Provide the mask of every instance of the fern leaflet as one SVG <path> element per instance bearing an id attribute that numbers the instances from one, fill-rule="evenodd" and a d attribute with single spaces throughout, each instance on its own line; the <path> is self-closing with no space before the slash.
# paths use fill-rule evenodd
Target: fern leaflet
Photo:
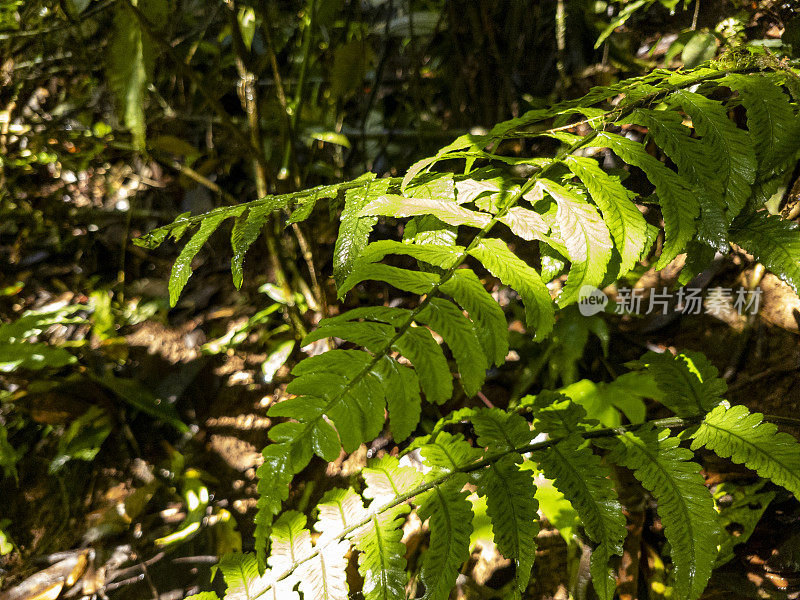
<path id="1" fill-rule="evenodd" d="M 536 539 L 539 530 L 538 517 L 538 503 L 534 497 L 535 489 L 530 471 L 520 469 L 518 464 L 523 459 L 518 455 L 507 455 L 480 473 L 477 486 L 478 494 L 487 498 L 487 512 L 492 520 L 494 539 L 500 552 L 507 558 L 514 560 L 516 564 L 515 584 L 515 597 L 519 598 L 526 589 L 535 557 Z"/>
<path id="2" fill-rule="evenodd" d="M 701 425 L 692 435 L 692 451 L 704 446 L 724 458 L 728 458 L 755 471 L 762 477 L 769 479 L 775 483 L 784 487 L 797 497 L 800 497 L 800 444 L 789 434 L 777 431 L 775 424 L 763 422 L 763 415 L 759 413 L 750 413 L 745 406 L 739 405 L 727 408 L 721 404 L 707 414 Z"/>
<path id="3" fill-rule="evenodd" d="M 469 543 L 473 513 L 465 491 L 461 491 L 464 481 L 461 477 L 457 477 L 444 484 L 436 485 L 419 499 L 420 506 L 418 512 L 420 519 L 425 520 L 430 519 L 430 545 L 424 556 L 421 574 L 421 579 L 425 586 L 424 600 L 447 600 L 460 568 L 469 555 Z"/>
<path id="4" fill-rule="evenodd" d="M 625 519 L 613 488 L 609 470 L 591 450 L 580 434 L 572 434 L 547 449 L 534 453 L 532 458 L 540 464 L 546 476 L 554 480 L 557 487 L 570 502 L 580 516 L 588 536 L 598 544 L 591 556 L 591 572 L 594 586 L 599 598 L 609 600 L 613 597 L 616 584 L 610 565 L 612 556 L 622 556 L 622 544 L 626 534 Z"/>
<path id="5" fill-rule="evenodd" d="M 700 596 L 708 581 L 716 558 L 720 529 L 717 515 L 710 495 L 699 473 L 700 466 L 689 460 L 693 456 L 691 450 L 679 447 L 680 439 L 669 436 L 668 429 L 660 432 L 650 429 L 635 433 L 627 432 L 619 436 L 609 457 L 613 461 L 630 469 L 645 488 L 652 492 L 658 502 L 658 513 L 664 526 L 664 531 L 671 548 L 671 556 L 674 567 L 675 587 L 680 597 L 694 600 Z"/>

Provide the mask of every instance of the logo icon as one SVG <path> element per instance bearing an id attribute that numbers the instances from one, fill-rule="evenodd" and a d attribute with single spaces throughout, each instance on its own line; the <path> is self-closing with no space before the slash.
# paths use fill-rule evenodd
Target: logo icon
<path id="1" fill-rule="evenodd" d="M 584 285 L 579 292 L 579 296 L 578 309 L 583 316 L 591 316 L 604 311 L 609 299 L 601 290 L 589 285 Z"/>

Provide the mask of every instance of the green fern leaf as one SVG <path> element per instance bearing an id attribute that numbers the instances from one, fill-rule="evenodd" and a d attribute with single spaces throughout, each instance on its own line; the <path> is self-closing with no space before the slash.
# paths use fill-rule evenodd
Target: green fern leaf
<path id="1" fill-rule="evenodd" d="M 670 544 L 676 590 L 679 597 L 694 600 L 699 597 L 708 582 L 717 554 L 717 546 L 721 533 L 718 516 L 714 508 L 712 499 L 704 484 L 699 465 L 689 460 L 693 457 L 692 451 L 679 447 L 680 439 L 669 436 L 669 430 L 664 430 L 659 433 L 651 429 L 625 433 L 619 436 L 609 457 L 612 461 L 633 470 L 635 476 L 645 488 L 652 492 L 658 503 L 657 510 L 662 522 L 667 540 Z"/>
<path id="2" fill-rule="evenodd" d="M 449 347 L 457 363 L 463 387 L 468 396 L 474 396 L 480 389 L 484 382 L 487 365 L 487 359 L 484 354 L 472 322 L 453 304 L 449 301 L 437 298 L 432 298 L 426 307 L 417 315 L 416 320 L 420 323 L 427 325 L 432 329 L 440 334 Z"/>
<path id="3" fill-rule="evenodd" d="M 238 552 L 232 552 L 223 556 L 219 561 L 218 566 L 223 575 L 226 585 L 225 600 L 250 600 L 257 591 L 259 575 L 257 563 L 255 556 L 251 554 Z"/>
<path id="4" fill-rule="evenodd" d="M 325 372 L 343 376 L 349 376 L 362 370 L 371 362 L 372 356 L 365 352 L 357 350 L 350 350 L 334 349 L 321 354 L 309 357 L 301 361 L 292 369 L 291 374 L 297 377 L 320 372 Z"/>
<path id="5" fill-rule="evenodd" d="M 741 216 L 734 223 L 730 231 L 732 241 L 746 250 L 771 271 L 791 286 L 796 293 L 800 293 L 800 232 L 795 224 L 776 216 L 770 216 L 764 211 Z"/>
<path id="6" fill-rule="evenodd" d="M 339 298 L 343 298 L 353 287 L 362 281 L 367 280 L 383 281 L 399 289 L 420 295 L 429 293 L 434 285 L 438 282 L 439 278 L 436 274 L 400 268 L 380 263 L 370 263 L 366 264 L 358 262 L 353 268 L 346 279 L 342 282 L 338 289 Z"/>
<path id="7" fill-rule="evenodd" d="M 463 208 L 453 200 L 440 200 L 428 198 L 416 198 L 389 194 L 376 198 L 361 210 L 359 217 L 372 216 L 409 217 L 424 215 L 431 215 L 450 225 L 457 226 L 465 225 L 478 228 L 486 226 L 491 220 L 491 215 Z"/>
<path id="8" fill-rule="evenodd" d="M 481 456 L 482 452 L 465 441 L 462 435 L 458 434 L 455 435 L 442 431 L 437 434 L 434 440 L 420 446 L 420 453 L 424 460 L 424 465 L 439 473 L 451 473 L 473 462 Z"/>
<path id="9" fill-rule="evenodd" d="M 158 247 L 168 236 L 177 241 L 188 228 L 199 226 L 205 220 L 212 217 L 221 216 L 225 219 L 239 217 L 245 210 L 254 211 L 265 205 L 273 206 L 273 210 L 285 209 L 289 210 L 294 201 L 300 206 L 312 199 L 335 198 L 340 191 L 365 187 L 368 182 L 374 178 L 374 174 L 369 173 L 350 181 L 331 185 L 321 186 L 302 191 L 287 194 L 267 196 L 257 200 L 233 206 L 226 206 L 217 208 L 204 214 L 189 217 L 189 212 L 178 216 L 172 223 L 155 229 L 140 237 L 133 240 L 134 244 L 151 249 Z M 383 180 L 391 183 L 395 180 Z"/>
<path id="10" fill-rule="evenodd" d="M 610 471 L 591 450 L 579 434 L 571 434 L 548 449 L 534 453 L 532 458 L 540 464 L 546 476 L 555 481 L 556 486 L 570 502 L 580 517 L 588 536 L 598 545 L 592 552 L 590 568 L 595 589 L 600 600 L 611 600 L 617 583 L 609 566 L 612 556 L 622 556 L 622 546 L 626 533 L 624 515 L 613 488 Z"/>
<path id="11" fill-rule="evenodd" d="M 489 449 L 490 453 L 512 450 L 530 443 L 532 438 L 530 426 L 526 420 L 518 414 L 496 409 L 482 409 L 469 414 L 469 419 L 473 424 L 477 437 L 477 445 Z"/>
<path id="12" fill-rule="evenodd" d="M 419 498 L 419 517 L 424 521 L 430 518 L 430 545 L 423 557 L 421 576 L 425 589 L 424 600 L 447 600 L 461 566 L 469 555 L 469 543 L 473 515 L 470 502 L 466 499 L 467 493 L 461 490 L 465 480 L 458 477 L 441 485 L 437 485 Z"/>
<path id="13" fill-rule="evenodd" d="M 290 484 L 295 473 L 300 471 L 306 465 L 297 460 L 298 452 L 292 452 L 290 446 L 278 444 L 273 444 L 265 447 L 262 453 L 264 461 L 258 468 L 256 472 L 258 480 L 257 489 L 258 493 L 257 510 L 255 518 L 255 543 L 256 553 L 259 569 L 263 571 L 266 563 L 266 554 L 267 540 L 270 533 L 274 516 L 280 512 L 283 503 L 288 497 Z M 311 453 L 307 453 L 309 460 Z"/>
<path id="14" fill-rule="evenodd" d="M 107 78 L 111 89 L 115 94 L 122 112 L 124 125 L 131 131 L 134 144 L 139 151 L 145 150 L 146 125 L 145 112 L 147 87 L 152 81 L 156 55 L 156 48 L 152 38 L 142 29 L 138 20 L 124 5 L 120 5 L 114 13 L 114 33 L 111 37 L 107 66 Z M 166 23 L 169 7 L 166 0 L 133 0 L 132 4 L 145 14 L 150 22 L 158 26 Z"/>
<path id="15" fill-rule="evenodd" d="M 786 94 L 766 77 L 757 75 L 729 74 L 717 82 L 738 92 L 742 103 L 747 111 L 747 127 L 754 142 L 759 164 L 759 180 L 764 180 L 776 169 L 793 158 L 800 145 L 797 118 Z"/>
<path id="16" fill-rule="evenodd" d="M 175 306 L 182 291 L 192 274 L 191 263 L 193 259 L 211 235 L 226 217 L 223 213 L 208 217 L 202 221 L 198 230 L 182 250 L 173 265 L 170 276 L 168 286 L 171 306 Z"/>
<path id="17" fill-rule="evenodd" d="M 800 445 L 795 438 L 785 432 L 779 432 L 774 424 L 763 422 L 763 415 L 759 413 L 750 413 L 745 406 L 739 405 L 728 408 L 720 404 L 707 414 L 699 428 L 692 435 L 692 451 L 704 446 L 723 458 L 731 458 L 735 463 L 742 464 L 755 471 L 762 477 L 769 479 L 775 483 L 784 487 L 797 497 L 800 497 Z"/>
<path id="18" fill-rule="evenodd" d="M 363 470 L 363 477 L 367 487 L 364 493 L 364 498 L 373 499 L 373 503 L 369 506 L 369 510 L 374 512 L 379 508 L 393 501 L 418 485 L 422 482 L 422 476 L 420 472 L 411 467 L 400 466 L 398 458 L 387 454 Z"/>
<path id="19" fill-rule="evenodd" d="M 399 364 L 394 358 L 383 356 L 371 373 L 381 382 L 388 407 L 391 428 L 395 441 L 400 442 L 407 438 L 418 424 L 421 411 L 421 402 L 418 379 L 414 370 Z M 293 369 L 292 374 L 299 376 L 320 372 L 331 373 L 350 378 L 368 367 L 374 358 L 370 355 L 361 351 L 337 349 L 305 359 Z M 345 314 L 347 315 L 360 310 L 356 309 Z M 377 307 L 364 307 L 370 309 Z"/>
<path id="20" fill-rule="evenodd" d="M 694 128 L 701 137 L 701 142 L 707 154 L 718 157 L 717 162 L 721 168 L 706 174 L 705 179 L 714 178 L 723 185 L 725 192 L 725 203 L 729 210 L 727 217 L 728 222 L 741 211 L 751 194 L 751 185 L 755 182 L 757 165 L 755 151 L 747 133 L 739 128 L 728 118 L 726 110 L 720 102 L 709 99 L 697 93 L 679 89 L 670 99 L 680 104 L 685 112 L 692 118 Z"/>
<path id="21" fill-rule="evenodd" d="M 469 313 L 470 317 L 476 324 L 476 329 L 486 350 L 486 354 L 496 366 L 503 365 L 508 351 L 508 325 L 502 309 L 486 290 L 474 272 L 468 269 L 457 269 L 448 280 L 441 284 L 439 289 L 444 293 L 452 297 L 461 307 Z"/>
<path id="22" fill-rule="evenodd" d="M 463 255 L 465 249 L 459 246 L 438 244 L 428 244 L 405 242 L 400 242 L 392 240 L 379 240 L 368 245 L 359 257 L 359 262 L 369 263 L 381 261 L 386 255 L 393 254 L 406 255 L 431 264 L 443 269 L 448 269 L 454 266 Z"/>
<path id="23" fill-rule="evenodd" d="M 419 422 L 421 411 L 420 387 L 418 378 L 414 370 L 402 365 L 392 358 L 384 356 L 375 369 L 376 374 L 382 381 L 388 409 L 390 428 L 395 442 L 402 442 L 411 435 Z"/>
<path id="24" fill-rule="evenodd" d="M 219 600 L 219 598 L 215 592 L 201 592 L 197 594 L 193 594 L 189 596 L 183 599 L 185 600 Z"/>
<path id="25" fill-rule="evenodd" d="M 683 417 L 704 414 L 722 401 L 722 396 L 728 388 L 725 381 L 719 378 L 717 369 L 700 352 L 685 351 L 675 356 L 668 352 L 658 353 L 651 351 L 642 356 L 638 363 L 645 364 L 663 394 L 659 401 L 677 415 Z"/>
<path id="26" fill-rule="evenodd" d="M 401 541 L 403 533 L 401 528 L 410 507 L 405 503 L 386 509 L 381 508 L 398 497 L 403 493 L 419 484 L 421 477 L 417 470 L 407 467 L 400 467 L 396 458 L 387 455 L 370 468 L 366 468 L 363 473 L 366 486 L 363 497 L 373 499 L 369 507 L 370 521 L 354 533 L 353 537 L 359 552 L 359 571 L 364 579 L 363 592 L 367 600 L 397 600 L 405 597 L 406 572 L 405 547 Z"/>
<path id="27" fill-rule="evenodd" d="M 361 591 L 367 600 L 397 600 L 405 598 L 406 570 L 405 547 L 401 541 L 403 533 L 400 528 L 409 510 L 408 505 L 399 505 L 377 514 L 373 513 L 368 524 L 358 529 L 354 536 L 356 547 L 359 551 L 359 572 L 365 580 Z"/>
<path id="28" fill-rule="evenodd" d="M 442 404 L 451 398 L 453 392 L 452 377 L 445 357 L 441 349 L 427 328 L 421 327 L 410 327 L 401 337 L 397 339 L 393 347 L 409 360 L 416 370 L 422 390 L 430 403 Z"/>
<path id="29" fill-rule="evenodd" d="M 279 573 L 291 571 L 297 563 L 311 553 L 311 539 L 310 532 L 305 528 L 307 521 L 305 515 L 296 511 L 285 511 L 276 519 L 270 535 L 271 551 L 268 562 L 274 572 Z M 297 581 L 297 575 L 294 571 L 287 579 Z"/>
<path id="30" fill-rule="evenodd" d="M 295 379 L 287 386 L 286 392 L 298 396 L 279 403 L 270 408 L 268 415 L 294 418 L 301 423 L 283 423 L 270 428 L 270 437 L 276 441 L 294 440 L 299 436 L 311 435 L 312 449 L 323 459 L 330 461 L 338 456 L 338 447 L 334 439 L 335 433 L 322 418 L 323 413 L 331 418 L 341 439 L 341 444 L 347 452 L 352 452 L 364 441 L 374 439 L 379 434 L 384 422 L 384 397 L 380 382 L 372 373 L 355 379 L 356 372 L 345 376 L 323 372 L 309 374 Z"/>
<path id="31" fill-rule="evenodd" d="M 347 322 L 334 322 L 326 326 L 319 327 L 307 335 L 301 342 L 303 347 L 315 341 L 330 337 L 341 338 L 367 348 L 371 351 L 376 353 L 381 351 L 395 333 L 394 327 L 382 323 L 345 321 Z"/>
<path id="32" fill-rule="evenodd" d="M 226 585 L 224 600 L 253 600 L 257 598 L 298 600 L 299 596 L 293 591 L 291 582 L 286 580 L 275 582 L 272 571 L 268 571 L 263 575 L 259 575 L 256 557 L 253 554 L 234 552 L 225 555 L 220 559 L 218 566 L 223 575 Z"/>
<path id="33" fill-rule="evenodd" d="M 350 488 L 334 488 L 326 492 L 317 507 L 319 511 L 318 519 L 314 526 L 315 530 L 321 533 L 316 545 L 341 537 L 347 529 L 363 520 L 368 515 L 360 496 Z"/>
<path id="34" fill-rule="evenodd" d="M 345 205 L 340 218 L 341 222 L 334 249 L 334 279 L 340 285 L 349 274 L 355 264 L 356 260 L 367 244 L 369 234 L 377 221 L 377 217 L 367 216 L 360 216 L 361 210 L 374 198 L 386 193 L 391 183 L 389 179 L 381 179 L 368 182 L 362 187 L 349 189 L 345 194 Z"/>
<path id="35" fill-rule="evenodd" d="M 523 593 L 527 586 L 535 557 L 536 545 L 536 537 L 539 531 L 538 516 L 538 503 L 534 497 L 535 487 L 529 470 L 520 470 L 518 463 L 522 460 L 520 456 L 512 454 L 504 457 L 481 472 L 478 480 L 477 489 L 478 494 L 487 498 L 487 512 L 492 521 L 494 539 L 498 548 L 505 558 L 514 560 L 516 564 L 515 586 L 519 593 Z"/>
<path id="36" fill-rule="evenodd" d="M 480 261 L 491 273 L 520 294 L 524 303 L 526 312 L 526 321 L 530 329 L 535 332 L 535 340 L 542 340 L 551 332 L 554 322 L 553 307 L 549 292 L 536 270 L 529 266 L 510 251 L 503 241 L 495 238 L 484 238 L 477 247 L 470 249 L 470 254 Z"/>
<path id="37" fill-rule="evenodd" d="M 697 225 L 699 237 L 706 243 L 720 249 L 724 249 L 727 237 L 727 226 L 731 220 L 726 215 L 724 180 L 719 174 L 728 172 L 731 167 L 722 164 L 722 151 L 712 148 L 709 142 L 691 136 L 691 130 L 683 124 L 683 117 L 674 111 L 659 111 L 638 109 L 622 123 L 634 123 L 646 126 L 651 137 L 678 166 L 679 174 L 694 187 L 701 210 L 701 217 Z M 737 212 L 741 209 L 741 204 L 731 207 Z M 749 187 L 743 192 L 749 195 Z M 737 195 L 736 199 L 741 199 L 741 195 Z M 752 155 L 752 148 L 747 147 Z"/>
<path id="38" fill-rule="evenodd" d="M 507 226 L 516 235 L 527 241 L 538 240 L 548 240 L 549 227 L 542 217 L 542 216 L 535 212 L 524 208 L 515 206 L 507 210 L 506 214 L 500 216 L 497 220 Z"/>
<path id="39" fill-rule="evenodd" d="M 240 290 L 243 280 L 243 261 L 246 253 L 260 233 L 272 211 L 279 207 L 278 203 L 264 203 L 246 211 L 237 217 L 232 230 L 231 239 L 231 244 L 233 251 L 233 256 L 231 260 L 231 269 L 234 286 Z"/>
<path id="40" fill-rule="evenodd" d="M 655 265 L 655 269 L 662 269 L 678 255 L 692 238 L 696 230 L 695 219 L 699 215 L 700 209 L 695 193 L 684 179 L 646 152 L 643 145 L 616 134 L 601 131 L 592 143 L 606 146 L 612 150 L 624 161 L 643 170 L 656 189 L 665 224 L 666 236 L 665 242 L 661 255 Z"/>
<path id="41" fill-rule="evenodd" d="M 583 431 L 589 427 L 597 425 L 596 421 L 587 418 L 587 413 L 583 406 L 575 402 L 565 394 L 548 390 L 544 390 L 535 396 L 527 396 L 520 400 L 520 408 L 530 408 L 533 412 L 534 419 L 533 424 L 534 431 L 540 434 L 545 433 L 551 436 L 567 436 L 573 433 Z"/>
<path id="42" fill-rule="evenodd" d="M 569 258 L 572 264 L 564 287 L 557 301 L 560 308 L 580 299 L 581 290 L 586 286 L 599 288 L 604 278 L 611 255 L 612 243 L 608 229 L 596 209 L 578 194 L 550 180 L 542 179 L 539 184 L 557 203 L 556 221 L 558 225 L 560 236 L 566 246 Z"/>
<path id="43" fill-rule="evenodd" d="M 592 198 L 602 212 L 604 220 L 615 242 L 621 257 L 619 272 L 621 276 L 630 271 L 641 256 L 646 244 L 646 221 L 632 200 L 636 195 L 621 184 L 619 178 L 606 174 L 594 159 L 569 155 L 564 161 L 567 167 L 583 182 Z"/>
<path id="44" fill-rule="evenodd" d="M 305 516 L 294 511 L 287 511 L 276 522 L 271 536 L 272 544 L 272 552 L 269 559 L 273 571 L 277 573 L 294 569 L 290 577 L 292 584 L 299 583 L 299 588 L 305 598 L 313 598 L 317 600 L 348 600 L 348 592 L 345 569 L 347 565 L 347 554 L 350 544 L 346 541 L 329 541 L 317 549 L 317 553 L 309 558 L 313 551 L 310 532 L 304 528 L 306 521 Z"/>

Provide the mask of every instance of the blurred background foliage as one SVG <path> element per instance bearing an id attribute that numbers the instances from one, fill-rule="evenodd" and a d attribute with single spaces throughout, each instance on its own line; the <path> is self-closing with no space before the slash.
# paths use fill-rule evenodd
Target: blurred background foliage
<path id="1" fill-rule="evenodd" d="M 260 251 L 251 253 L 241 294 L 230 284 L 226 245 L 204 248 L 195 264 L 202 267 L 175 309 L 167 310 L 166 278 L 176 249 L 168 244 L 150 254 L 130 244 L 131 239 L 179 215 L 355 177 L 367 171 L 394 176 L 464 132 L 476 132 L 543 105 L 661 67 L 696 66 L 747 44 L 788 59 L 800 54 L 800 18 L 794 1 L 710 0 L 485 0 L 0 0 L 0 476 L 0 588 L 15 584 L 42 567 L 34 559 L 57 551 L 81 547 L 68 556 L 58 555 L 46 580 L 59 595 L 80 580 L 85 597 L 101 588 L 115 597 L 180 597 L 206 582 L 215 557 L 250 544 L 255 469 L 269 423 L 262 410 L 281 392 L 301 334 L 334 309 L 335 293 L 328 281 L 338 205 L 318 205 L 307 221 L 288 226 L 276 217 Z M 508 364 L 492 376 L 484 399 L 501 405 L 532 390 L 560 386 L 607 411 L 602 382 L 644 347 L 680 342 L 709 352 L 738 373 L 744 346 L 756 338 L 761 358 L 746 368 L 780 377 L 796 368 L 796 323 L 777 323 L 791 332 L 765 341 L 766 329 L 744 329 L 705 320 L 680 331 L 652 321 L 610 330 L 604 318 L 580 319 L 564 310 L 552 339 L 535 344 L 521 331 L 521 310 L 513 297 L 501 297 L 516 336 Z M 301 511 L 327 490 L 326 478 L 350 476 L 356 468 L 346 461 L 310 474 L 290 500 Z M 630 382 L 630 401 L 614 408 L 608 422 L 643 418 L 648 382 Z M 714 273 L 728 282 L 755 276 L 745 256 Z M 575 518 L 557 494 L 551 500 L 551 521 Z M 580 546 L 574 543 L 560 555 L 574 575 L 580 562 Z M 562 586 L 553 568 L 540 574 L 543 593 Z M 642 558 L 658 583 L 658 553 Z M 89 562 L 107 565 L 103 575 L 86 576 Z M 793 180 L 776 194 L 780 204 L 791 196 Z"/>

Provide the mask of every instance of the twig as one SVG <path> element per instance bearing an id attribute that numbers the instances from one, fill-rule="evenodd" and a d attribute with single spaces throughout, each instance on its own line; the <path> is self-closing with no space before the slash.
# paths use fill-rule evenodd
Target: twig
<path id="1" fill-rule="evenodd" d="M 254 154 L 257 160 L 263 161 L 263 155 L 258 148 L 253 146 L 250 140 L 233 121 L 230 115 L 221 103 L 210 91 L 210 86 L 206 85 L 193 69 L 188 66 L 178 57 L 170 43 L 160 37 L 157 33 L 155 28 L 139 8 L 129 0 L 123 0 L 126 6 L 134 15 L 147 35 L 153 40 L 171 60 L 177 68 L 195 87 L 215 113 L 220 117 L 223 125 L 227 129 Z"/>
<path id="2" fill-rule="evenodd" d="M 284 180 L 290 178 L 289 167 L 294 152 L 294 139 L 297 129 L 304 99 L 304 95 L 308 64 L 310 57 L 310 49 L 316 23 L 317 0 L 309 0 L 306 10 L 305 20 L 306 24 L 304 32 L 302 51 L 302 58 L 295 95 L 292 104 L 290 118 L 291 130 L 285 141 L 284 154 L 278 178 Z M 299 185 L 299 174 L 295 173 L 295 179 Z"/>

